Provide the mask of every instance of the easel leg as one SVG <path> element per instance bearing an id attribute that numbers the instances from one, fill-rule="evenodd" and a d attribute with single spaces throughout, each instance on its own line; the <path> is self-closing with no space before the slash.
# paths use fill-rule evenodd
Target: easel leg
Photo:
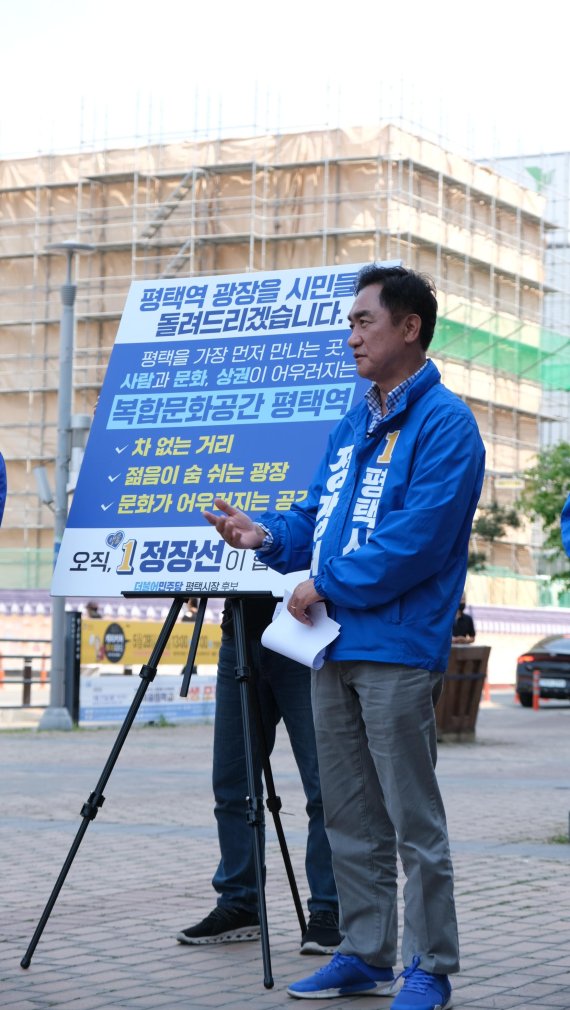
<path id="1" fill-rule="evenodd" d="M 103 791 L 110 776 L 149 685 L 153 681 L 157 671 L 157 667 L 168 641 L 184 600 L 182 596 L 173 600 L 170 609 L 151 654 L 148 664 L 142 667 L 140 673 L 141 681 L 118 736 L 94 791 L 90 794 L 81 811 L 82 822 L 26 952 L 20 963 L 22 968 L 28 968 L 37 945 L 39 941 L 90 821 L 95 818 L 99 809 L 104 803 Z"/>
<path id="2" fill-rule="evenodd" d="M 189 647 L 189 651 L 186 664 L 186 667 L 181 686 L 180 693 L 180 697 L 187 697 L 190 681 L 194 667 L 195 660 L 207 605 L 208 597 L 201 597 L 193 628 L 193 632 Z"/>
<path id="3" fill-rule="evenodd" d="M 251 677 L 249 681 L 249 696 L 254 717 L 257 737 L 259 744 L 263 771 L 267 794 L 266 805 L 272 815 L 290 888 L 302 935 L 306 932 L 306 922 L 296 882 L 285 836 L 280 816 L 282 805 L 281 799 L 276 793 L 257 692 L 255 685 L 255 678 Z"/>
<path id="4" fill-rule="evenodd" d="M 272 978 L 266 906 L 261 849 L 260 828 L 263 812 L 260 798 L 255 795 L 255 783 L 249 713 L 248 685 L 249 675 L 245 637 L 242 598 L 232 598 L 231 602 L 237 662 L 236 677 L 239 682 L 244 738 L 248 793 L 247 802 L 247 819 L 254 830 L 253 837 L 253 851 L 257 890 L 264 972 L 264 986 L 271 989 L 274 983 Z"/>

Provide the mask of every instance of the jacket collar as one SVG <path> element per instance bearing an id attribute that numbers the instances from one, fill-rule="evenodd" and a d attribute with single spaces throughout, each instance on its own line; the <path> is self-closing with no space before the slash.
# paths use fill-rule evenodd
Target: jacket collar
<path id="1" fill-rule="evenodd" d="M 441 381 L 441 376 L 437 368 L 432 359 L 428 359 L 426 366 L 422 369 L 416 380 L 408 387 L 394 409 L 381 420 L 373 434 L 380 430 L 384 430 L 386 425 L 391 424 L 394 418 L 399 416 L 433 386 Z M 368 404 L 365 399 L 363 402 L 366 407 L 366 412 L 368 419 L 370 416 Z"/>

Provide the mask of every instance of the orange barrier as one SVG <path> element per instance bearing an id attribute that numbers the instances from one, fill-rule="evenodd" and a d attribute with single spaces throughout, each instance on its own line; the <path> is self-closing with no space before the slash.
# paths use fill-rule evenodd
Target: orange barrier
<path id="1" fill-rule="evenodd" d="M 41 658 L 40 681 L 40 686 L 43 687 L 47 684 L 47 677 L 46 658 L 43 654 Z"/>
<path id="2" fill-rule="evenodd" d="M 533 670 L 532 693 L 532 706 L 533 710 L 538 711 L 540 702 L 540 671 L 537 669 Z"/>

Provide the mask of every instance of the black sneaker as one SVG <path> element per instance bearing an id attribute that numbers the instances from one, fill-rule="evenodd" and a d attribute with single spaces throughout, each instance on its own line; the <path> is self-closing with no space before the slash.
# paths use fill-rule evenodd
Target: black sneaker
<path id="1" fill-rule="evenodd" d="M 300 954 L 331 954 L 335 952 L 342 939 L 339 930 L 337 913 L 327 910 L 321 910 L 310 914 L 308 925 L 306 930 L 302 937 Z"/>
<path id="2" fill-rule="evenodd" d="M 257 913 L 249 912 L 239 908 L 216 906 L 212 912 L 198 924 L 178 933 L 176 939 L 181 943 L 194 945 L 255 940 L 260 937 L 259 919 Z"/>

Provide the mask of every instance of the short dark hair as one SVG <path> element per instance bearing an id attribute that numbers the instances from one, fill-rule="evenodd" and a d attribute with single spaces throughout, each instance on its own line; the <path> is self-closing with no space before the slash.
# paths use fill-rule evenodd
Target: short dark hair
<path id="1" fill-rule="evenodd" d="M 400 266 L 382 266 L 374 263 L 363 267 L 358 274 L 355 283 L 355 295 L 364 288 L 375 283 L 382 286 L 379 301 L 391 314 L 392 320 L 396 323 L 407 314 L 412 313 L 417 314 L 421 319 L 420 342 L 423 349 L 427 349 L 433 337 L 438 309 L 435 283 L 429 275 L 418 273 Z"/>

